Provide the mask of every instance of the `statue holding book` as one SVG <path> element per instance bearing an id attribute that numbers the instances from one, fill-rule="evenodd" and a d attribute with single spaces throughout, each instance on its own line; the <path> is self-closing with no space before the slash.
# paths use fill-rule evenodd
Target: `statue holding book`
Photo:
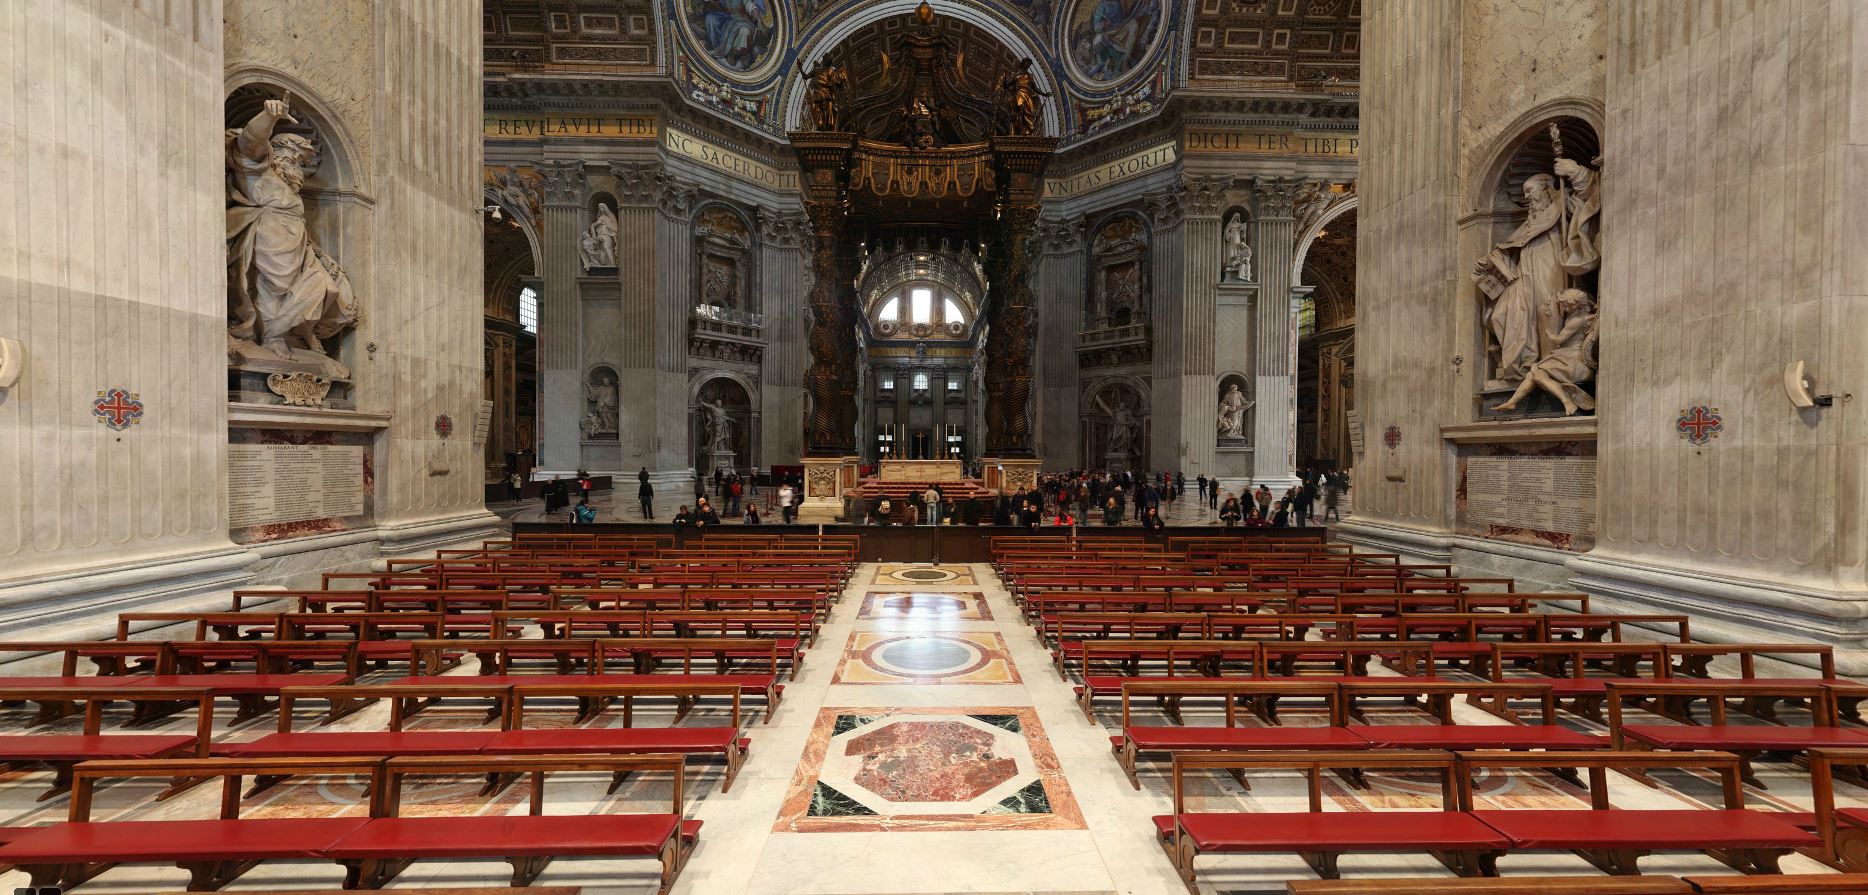
<path id="1" fill-rule="evenodd" d="M 1556 156 L 1551 173 L 1533 174 L 1521 186 L 1528 212 L 1527 219 L 1477 263 L 1472 277 L 1488 300 L 1482 317 L 1486 331 L 1490 365 L 1485 386 L 1487 390 L 1514 388 L 1527 377 L 1539 361 L 1562 346 L 1553 342 L 1549 333 L 1561 330 L 1557 297 L 1599 266 L 1599 172 L 1564 156 L 1556 125 L 1551 127 Z"/>

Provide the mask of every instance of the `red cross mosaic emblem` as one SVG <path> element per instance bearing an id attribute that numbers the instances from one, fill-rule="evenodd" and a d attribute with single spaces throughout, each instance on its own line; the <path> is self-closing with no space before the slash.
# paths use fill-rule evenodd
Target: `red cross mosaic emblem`
<path id="1" fill-rule="evenodd" d="M 1402 438 L 1401 429 L 1395 425 L 1390 425 L 1384 430 L 1383 437 L 1384 444 L 1391 450 L 1396 449 L 1400 443 Z"/>
<path id="2" fill-rule="evenodd" d="M 145 404 L 139 400 L 138 395 L 121 388 L 112 388 L 99 391 L 91 406 L 94 417 L 101 423 L 119 432 L 139 423 L 145 411 Z"/>
<path id="3" fill-rule="evenodd" d="M 1675 428 L 1680 435 L 1694 445 L 1702 445 L 1707 443 L 1723 430 L 1723 419 L 1718 408 L 1705 405 L 1693 405 L 1680 413 L 1675 423 Z"/>
<path id="4" fill-rule="evenodd" d="M 440 414 L 436 419 L 434 424 L 437 435 L 444 440 L 450 436 L 454 428 L 454 425 L 449 415 L 445 414 Z"/>

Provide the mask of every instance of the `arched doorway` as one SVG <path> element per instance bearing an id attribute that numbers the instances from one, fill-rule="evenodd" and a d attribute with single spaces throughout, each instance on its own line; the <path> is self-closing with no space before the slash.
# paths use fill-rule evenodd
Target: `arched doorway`
<path id="1" fill-rule="evenodd" d="M 523 224 L 527 210 L 523 175 L 511 171 L 514 186 L 510 196 L 502 194 L 493 175 L 489 176 L 488 205 L 482 216 L 484 237 L 483 396 L 490 419 L 483 454 L 489 498 L 508 496 L 499 485 L 515 472 L 528 478 L 536 460 L 538 291 L 533 243 Z"/>
<path id="2" fill-rule="evenodd" d="M 1346 470 L 1354 465 L 1351 431 L 1355 408 L 1354 368 L 1355 360 L 1356 278 L 1355 255 L 1357 214 L 1353 204 L 1323 222 L 1303 257 L 1300 282 L 1311 289 L 1299 312 L 1297 459 L 1299 469 Z"/>

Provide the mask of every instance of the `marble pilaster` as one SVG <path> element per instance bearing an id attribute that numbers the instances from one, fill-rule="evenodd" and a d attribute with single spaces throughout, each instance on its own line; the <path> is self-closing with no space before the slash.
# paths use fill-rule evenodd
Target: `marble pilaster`
<path id="1" fill-rule="evenodd" d="M 1302 182 L 1295 178 L 1269 177 L 1254 180 L 1257 213 L 1252 220 L 1252 244 L 1255 249 L 1254 265 L 1260 284 L 1254 324 L 1253 374 L 1256 404 L 1253 409 L 1254 482 L 1266 484 L 1276 492 L 1295 481 L 1295 318 L 1292 301 L 1295 225 L 1293 202 Z"/>
<path id="2" fill-rule="evenodd" d="M 1081 454 L 1079 430 L 1080 376 L 1076 350 L 1084 303 L 1085 263 L 1082 240 L 1083 224 L 1081 217 L 1040 219 L 1036 235 L 1040 245 L 1034 280 L 1040 337 L 1037 352 L 1037 388 L 1034 415 L 1037 421 L 1037 442 L 1039 454 L 1052 469 L 1087 465 Z"/>
<path id="3" fill-rule="evenodd" d="M 1146 459 L 1148 471 L 1175 470 L 1184 460 L 1189 436 L 1184 408 L 1187 385 L 1184 370 L 1187 359 L 1187 304 L 1180 299 L 1187 288 L 1185 258 L 1187 239 L 1185 195 L 1178 188 L 1146 196 L 1147 206 L 1153 225 L 1148 264 L 1153 276 L 1150 319 L 1153 342 L 1151 377 L 1149 450 Z"/>
<path id="4" fill-rule="evenodd" d="M 693 306 L 692 271 L 689 254 L 692 237 L 691 211 L 698 192 L 697 187 L 666 175 L 661 179 L 655 223 L 655 274 L 656 292 L 651 331 L 654 358 L 653 411 L 638 420 L 655 433 L 649 468 L 672 479 L 683 473 L 691 479 L 695 465 L 694 448 L 687 435 L 691 430 L 687 366 L 688 342 Z M 658 510 L 661 496 L 658 488 Z"/>
<path id="5" fill-rule="evenodd" d="M 807 365 L 805 316 L 795 311 L 806 303 L 809 223 L 799 212 L 761 212 L 760 308 L 764 316 L 764 331 L 767 343 L 761 366 L 762 444 L 761 457 L 764 465 L 795 465 L 803 455 L 802 425 L 804 406 L 803 374 Z"/>
<path id="6" fill-rule="evenodd" d="M 661 196 L 661 166 L 652 162 L 611 162 L 608 166 L 617 200 L 619 261 L 620 320 L 630 322 L 613 335 L 619 350 L 619 421 L 654 419 L 655 386 L 657 379 L 656 328 L 635 323 L 655 320 L 659 292 L 656 278 L 642 275 L 633 265 L 662 257 L 667 251 L 658 242 L 657 214 Z M 661 470 L 655 442 L 660 433 L 645 426 L 621 424 L 619 434 L 623 473 L 646 468 Z M 629 274 L 624 276 L 620 263 L 632 266 Z"/>
<path id="7" fill-rule="evenodd" d="M 1181 303 L 1180 416 L 1182 423 L 1182 452 L 1178 461 L 1167 468 L 1193 477 L 1200 474 L 1214 475 L 1218 472 L 1215 460 L 1216 432 L 1219 272 L 1223 260 L 1220 218 L 1232 178 L 1222 176 L 1187 177 L 1182 184 L 1185 215 Z"/>
<path id="8" fill-rule="evenodd" d="M 578 255 L 579 238 L 585 226 L 586 181 L 583 161 L 546 161 L 539 165 L 541 205 L 541 245 L 538 353 L 539 408 L 538 467 L 545 474 L 570 474 L 582 464 L 579 421 L 585 406 L 579 348 L 581 321 L 577 281 L 580 271 Z"/>

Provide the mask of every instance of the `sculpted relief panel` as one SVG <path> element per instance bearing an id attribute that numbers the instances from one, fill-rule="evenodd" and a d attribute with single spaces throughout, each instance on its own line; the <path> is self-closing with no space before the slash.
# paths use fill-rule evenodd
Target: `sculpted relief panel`
<path id="1" fill-rule="evenodd" d="M 1476 263 L 1472 276 L 1483 298 L 1481 320 L 1487 355 L 1482 395 L 1497 414 L 1551 412 L 1550 397 L 1565 416 L 1593 410 L 1597 333 L 1595 283 L 1600 261 L 1600 157 L 1585 165 L 1563 146 L 1567 133 L 1554 122 L 1518 153 L 1548 167 L 1523 176 L 1518 188 L 1525 211 L 1523 222 Z M 1507 169 L 1507 176 L 1525 166 L 1515 163 Z"/>
<path id="2" fill-rule="evenodd" d="M 1099 228 L 1093 238 L 1091 248 L 1092 287 L 1089 325 L 1094 328 L 1125 326 L 1146 321 L 1148 277 L 1147 264 L 1148 235 L 1140 219 L 1123 214 L 1112 219 Z"/>

